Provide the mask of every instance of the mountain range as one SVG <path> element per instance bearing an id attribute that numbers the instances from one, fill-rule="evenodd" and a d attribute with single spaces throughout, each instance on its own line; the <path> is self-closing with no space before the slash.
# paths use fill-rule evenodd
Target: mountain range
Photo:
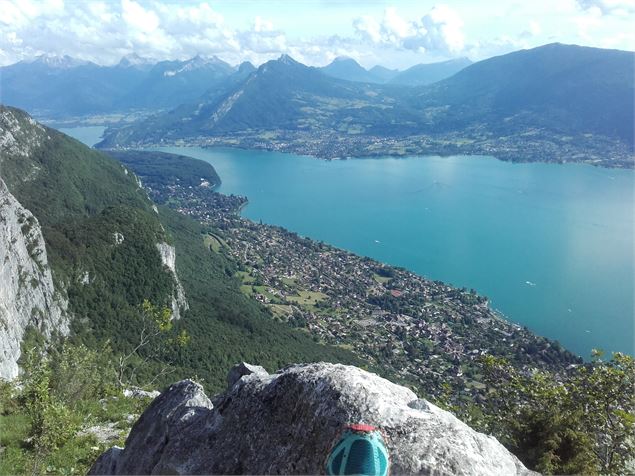
<path id="1" fill-rule="evenodd" d="M 40 56 L 35 61 L 24 61 L 0 68 L 0 78 L 1 96 L 3 103 L 26 109 L 39 116 L 58 118 L 96 114 L 106 114 L 141 109 L 158 110 L 175 107 L 183 103 L 195 100 L 210 89 L 216 88 L 241 68 L 232 66 L 215 57 L 205 58 L 199 56 L 183 61 L 163 61 L 155 63 L 135 55 L 129 55 L 113 66 L 102 66 L 86 61 L 79 61 L 69 57 Z"/>
<path id="2" fill-rule="evenodd" d="M 408 153 L 447 153 L 492 154 L 510 160 L 580 160 L 614 166 L 633 166 L 633 112 L 635 55 L 631 52 L 556 44 L 515 52 L 474 63 L 461 69 L 456 74 L 434 83 L 409 87 L 397 84 L 399 75 L 384 84 L 346 80 L 329 75 L 359 79 L 370 73 L 349 60 L 341 59 L 328 67 L 329 76 L 321 69 L 308 67 L 285 55 L 262 65 L 242 79 L 196 101 L 125 127 L 109 129 L 101 146 L 106 147 L 173 143 L 178 140 L 198 145 L 232 144 L 306 153 L 327 158 L 384 154 L 393 154 L 396 148 Z"/>
<path id="3" fill-rule="evenodd" d="M 144 110 L 155 111 L 174 108 L 182 104 L 194 102 L 206 93 L 211 94 L 225 88 L 257 68 L 247 61 L 234 67 L 216 57 L 205 58 L 199 55 L 187 60 L 155 61 L 132 54 L 123 57 L 119 63 L 111 66 L 103 66 L 65 56 L 42 55 L 31 61 L 24 61 L 0 68 L 0 96 L 3 103 L 26 109 L 38 116 L 57 119 L 87 115 L 121 113 L 133 110 Z M 351 59 L 338 58 L 329 65 L 318 69 L 328 75 L 351 81 L 382 83 L 401 77 L 399 71 L 376 66 L 368 71 Z M 412 85 L 449 76 L 459 69 L 440 63 L 429 65 L 419 65 L 405 71 L 399 84 Z M 444 70 L 442 74 L 434 73 L 430 76 L 427 72 L 428 68 Z M 420 74 L 412 69 L 420 68 Z M 460 59 L 457 64 L 464 64 Z"/>
<path id="4" fill-rule="evenodd" d="M 449 77 L 473 63 L 467 58 L 460 58 L 441 62 L 415 65 L 403 71 L 390 69 L 377 65 L 370 69 L 366 69 L 353 59 L 346 57 L 339 57 L 326 66 L 319 68 L 324 74 L 336 78 L 350 81 L 383 84 L 394 84 L 406 86 L 417 86 L 434 83 Z"/>

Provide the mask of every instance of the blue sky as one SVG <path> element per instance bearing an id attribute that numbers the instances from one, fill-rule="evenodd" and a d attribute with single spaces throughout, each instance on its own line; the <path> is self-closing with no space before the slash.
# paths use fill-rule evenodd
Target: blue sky
<path id="1" fill-rule="evenodd" d="M 414 64 L 467 56 L 475 60 L 556 41 L 599 47 L 635 50 L 635 0 L 544 0 L 522 1 L 511 0 L 479 1 L 469 0 L 425 1 L 386 0 L 362 1 L 325 0 L 268 1 L 246 0 L 230 1 L 74 0 L 0 0 L 0 64 L 8 64 L 43 54 L 66 55 L 110 65 L 126 54 L 134 53 L 155 59 L 183 59 L 199 54 L 206 56 L 215 55 L 233 64 L 248 60 L 258 64 L 286 53 L 307 64 L 322 66 L 338 56 L 351 56 L 367 67 L 379 64 L 394 68 L 404 68 Z"/>

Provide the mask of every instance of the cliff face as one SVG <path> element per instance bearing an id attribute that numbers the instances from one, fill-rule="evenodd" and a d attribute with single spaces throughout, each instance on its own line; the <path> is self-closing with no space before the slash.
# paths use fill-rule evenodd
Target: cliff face
<path id="1" fill-rule="evenodd" d="M 18 375 L 17 361 L 20 355 L 20 346 L 26 328 L 31 324 L 49 338 L 54 331 L 64 335 L 69 331 L 66 313 L 67 302 L 55 291 L 48 261 L 44 241 L 38 220 L 26 209 L 22 206 L 8 190 L 3 180 L 0 177 L 0 260 L 1 264 L 0 269 L 0 378 L 11 379 Z"/>
<path id="2" fill-rule="evenodd" d="M 161 256 L 162 264 L 169 269 L 172 274 L 174 281 L 174 290 L 171 303 L 172 315 L 174 319 L 179 319 L 181 311 L 189 310 L 189 306 L 185 294 L 184 289 L 179 279 L 176 269 L 176 252 L 175 247 L 163 242 L 159 242 L 156 246 Z"/>
<path id="3" fill-rule="evenodd" d="M 65 313 L 86 323 L 96 334 L 109 332 L 119 324 L 116 320 L 122 313 L 133 317 L 137 311 L 140 298 L 151 298 L 162 304 L 169 302 L 176 318 L 188 307 L 183 288 L 176 273 L 174 248 L 166 243 L 167 237 L 145 191 L 141 189 L 139 180 L 118 162 L 54 130 L 37 123 L 24 111 L 0 105 L 0 179 L 2 183 L 2 207 L 0 217 L 0 321 L 0 377 L 10 378 L 17 375 L 17 361 L 25 328 L 32 324 L 49 338 L 54 332 L 67 335 L 69 328 Z M 49 257 L 64 283 L 64 294 L 72 297 L 69 305 L 56 295 L 51 277 Z M 49 256 L 42 237 L 43 232 Z"/>
<path id="4" fill-rule="evenodd" d="M 416 396 L 413 392 L 356 367 L 320 363 L 292 366 L 270 375 L 262 368 L 242 364 L 234 368 L 228 377 L 229 389 L 212 403 L 197 383 L 187 380 L 174 384 L 157 398 L 135 424 L 123 449 L 116 447 L 110 449 L 97 460 L 89 474 L 323 474 L 326 458 L 342 427 L 351 423 L 366 423 L 379 427 L 384 434 L 391 461 L 391 474 L 481 475 L 486 474 L 518 475 L 531 473 L 493 437 L 476 432 L 447 412 Z"/>

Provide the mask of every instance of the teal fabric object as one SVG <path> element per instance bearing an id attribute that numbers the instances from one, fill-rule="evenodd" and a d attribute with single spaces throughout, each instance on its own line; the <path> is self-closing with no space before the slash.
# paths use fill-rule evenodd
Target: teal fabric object
<path id="1" fill-rule="evenodd" d="M 369 425 L 349 425 L 343 431 L 338 441 L 330 452 L 326 465 L 326 472 L 330 475 L 353 475 L 376 476 L 387 476 L 389 468 L 389 456 L 381 432 L 377 429 Z"/>

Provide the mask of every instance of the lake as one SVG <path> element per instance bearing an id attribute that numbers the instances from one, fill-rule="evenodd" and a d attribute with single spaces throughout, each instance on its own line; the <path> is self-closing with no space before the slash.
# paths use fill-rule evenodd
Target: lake
<path id="1" fill-rule="evenodd" d="M 59 128 L 58 130 L 77 139 L 90 146 L 97 144 L 101 140 L 105 127 L 101 126 L 81 126 L 83 127 Z"/>
<path id="2" fill-rule="evenodd" d="M 593 347 L 635 354 L 634 305 L 634 171 L 597 168 L 586 165 L 511 164 L 488 157 L 425 157 L 358 159 L 330 162 L 291 154 L 227 149 L 171 148 L 159 150 L 192 156 L 213 164 L 223 181 L 219 192 L 246 195 L 250 203 L 243 211 L 244 217 L 282 226 L 309 237 L 461 287 L 473 288 L 490 299 L 493 306 L 512 320 L 559 342 L 586 358 Z"/>

